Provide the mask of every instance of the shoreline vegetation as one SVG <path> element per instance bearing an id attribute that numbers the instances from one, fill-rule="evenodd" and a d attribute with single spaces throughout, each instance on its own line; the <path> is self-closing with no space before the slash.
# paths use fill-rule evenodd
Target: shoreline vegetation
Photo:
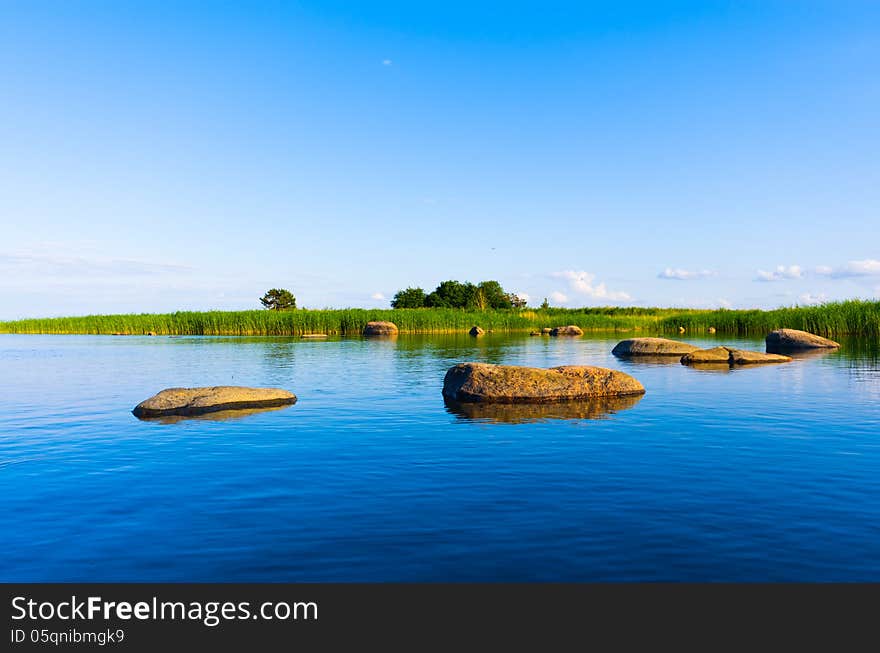
<path id="1" fill-rule="evenodd" d="M 799 329 L 826 337 L 846 335 L 880 336 L 880 301 L 850 300 L 814 306 L 781 308 L 770 310 L 717 310 L 629 307 L 509 309 L 487 310 L 444 308 L 390 309 L 314 309 L 181 312 L 162 314 L 126 314 L 26 319 L 0 322 L 0 333 L 19 334 L 146 335 L 300 336 L 305 334 L 360 335 L 369 321 L 388 321 L 397 324 L 401 333 L 425 334 L 468 332 L 475 324 L 487 331 L 518 332 L 570 324 L 589 331 L 668 333 L 703 334 L 714 328 L 718 334 L 764 335 L 777 328 Z"/>

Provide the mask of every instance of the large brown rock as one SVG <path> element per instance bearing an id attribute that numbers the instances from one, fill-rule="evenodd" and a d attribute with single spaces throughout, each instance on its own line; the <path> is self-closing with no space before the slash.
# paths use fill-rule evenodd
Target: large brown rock
<path id="1" fill-rule="evenodd" d="M 784 328 L 775 330 L 766 336 L 766 351 L 773 352 L 810 349 L 827 349 L 840 347 L 839 343 L 831 340 L 805 331 Z"/>
<path id="2" fill-rule="evenodd" d="M 378 336 L 397 335 L 399 331 L 397 326 L 393 322 L 379 321 L 371 321 L 366 324 L 363 331 L 363 335 L 368 336 Z"/>
<path id="3" fill-rule="evenodd" d="M 469 331 L 469 335 L 476 337 L 484 335 L 485 331 L 480 327 L 475 325 Z"/>
<path id="4" fill-rule="evenodd" d="M 680 356 L 698 350 L 699 347 L 683 342 L 664 338 L 650 337 L 639 337 L 621 341 L 612 349 L 612 354 L 619 357 L 640 356 Z"/>
<path id="5" fill-rule="evenodd" d="M 583 330 L 579 327 L 575 325 L 568 325 L 566 326 L 562 326 L 556 327 L 550 330 L 549 336 L 579 336 L 583 335 Z"/>
<path id="6" fill-rule="evenodd" d="M 444 381 L 443 394 L 446 398 L 462 402 L 535 403 L 613 396 L 634 395 L 644 394 L 645 390 L 641 383 L 634 378 L 622 372 L 603 368 L 586 366 L 562 366 L 548 369 L 478 363 L 463 363 L 454 366 L 447 371 Z"/>
<path id="7" fill-rule="evenodd" d="M 182 388 L 168 388 L 137 405 L 132 412 L 136 417 L 158 417 L 170 415 L 196 415 L 218 411 L 273 407 L 294 404 L 297 399 L 294 394 L 282 389 L 272 388 L 256 388 L 233 386 L 218 386 L 214 387 Z"/>
<path id="8" fill-rule="evenodd" d="M 722 346 L 714 348 L 694 351 L 682 356 L 681 363 L 687 365 L 721 364 L 725 363 L 731 366 L 738 365 L 767 364 L 791 362 L 791 357 L 781 355 L 743 350 Z"/>

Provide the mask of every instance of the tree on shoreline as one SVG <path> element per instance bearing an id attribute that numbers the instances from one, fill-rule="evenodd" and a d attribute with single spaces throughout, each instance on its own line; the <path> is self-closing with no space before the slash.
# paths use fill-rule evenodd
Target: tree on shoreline
<path id="1" fill-rule="evenodd" d="M 524 309 L 527 305 L 527 300 L 514 293 L 507 293 L 507 299 L 510 303 L 512 308 L 519 309 Z"/>
<path id="2" fill-rule="evenodd" d="M 422 289 L 409 287 L 396 293 L 391 303 L 392 308 L 453 308 L 482 310 L 499 309 L 524 308 L 527 302 L 513 293 L 507 293 L 497 281 L 491 280 L 474 284 L 470 282 L 461 282 L 454 280 L 448 280 L 440 283 L 435 290 L 426 295 Z"/>
<path id="3" fill-rule="evenodd" d="M 421 308 L 425 306 L 426 295 L 423 289 L 419 287 L 409 287 L 404 290 L 398 291 L 394 296 L 391 302 L 391 307 L 395 309 L 402 308 Z"/>
<path id="4" fill-rule="evenodd" d="M 427 295 L 425 303 L 426 307 L 439 308 L 463 308 L 467 307 L 473 303 L 476 287 L 470 282 L 463 283 L 454 280 L 442 281 L 435 290 Z"/>
<path id="5" fill-rule="evenodd" d="M 292 310 L 296 309 L 296 300 L 294 296 L 289 290 L 273 288 L 266 292 L 266 294 L 259 300 L 265 309 L 274 310 Z"/>

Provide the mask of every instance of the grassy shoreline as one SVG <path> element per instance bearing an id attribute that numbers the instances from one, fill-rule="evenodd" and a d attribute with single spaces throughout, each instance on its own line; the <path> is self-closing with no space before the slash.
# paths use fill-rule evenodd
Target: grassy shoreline
<path id="1" fill-rule="evenodd" d="M 476 325 L 497 331 L 525 331 L 574 323 L 587 331 L 638 331 L 652 333 L 678 333 L 681 326 L 688 333 L 705 333 L 712 326 L 720 333 L 743 335 L 761 335 L 780 327 L 801 329 L 825 336 L 853 335 L 880 336 L 880 301 L 849 300 L 816 306 L 782 308 L 771 310 L 715 310 L 643 308 L 530 309 L 518 310 L 478 311 L 450 309 L 341 309 L 278 311 L 257 310 L 238 311 L 179 312 L 167 314 L 130 314 L 28 319 L 0 322 L 0 333 L 37 334 L 89 334 L 100 335 L 123 334 L 140 335 L 152 332 L 158 335 L 251 335 L 284 336 L 314 333 L 358 335 L 369 320 L 385 320 L 395 322 L 403 333 L 441 333 L 464 332 Z"/>

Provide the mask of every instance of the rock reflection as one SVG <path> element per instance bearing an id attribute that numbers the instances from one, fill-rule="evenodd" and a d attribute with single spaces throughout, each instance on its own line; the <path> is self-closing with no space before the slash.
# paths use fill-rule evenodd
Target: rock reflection
<path id="1" fill-rule="evenodd" d="M 497 403 L 459 402 L 444 398 L 447 411 L 461 419 L 500 423 L 509 423 L 516 424 L 537 422 L 556 419 L 565 420 L 588 420 L 603 419 L 619 411 L 628 409 L 636 405 L 644 395 L 629 395 L 617 397 L 601 397 L 587 400 L 541 403 L 515 403 L 511 404 Z"/>
<path id="2" fill-rule="evenodd" d="M 682 356 L 677 354 L 675 355 L 638 355 L 634 356 L 628 355 L 624 355 L 616 356 L 619 360 L 625 364 L 640 365 L 640 364 L 651 365 L 662 365 L 679 364 Z"/>
<path id="3" fill-rule="evenodd" d="M 254 415 L 284 410 L 291 407 L 291 405 L 285 405 L 283 406 L 278 406 L 259 408 L 226 410 L 216 411 L 194 415 L 170 415 L 155 417 L 139 417 L 139 421 L 151 422 L 163 424 L 172 424 L 184 421 L 207 421 L 224 422 L 240 420 Z"/>
<path id="4" fill-rule="evenodd" d="M 734 370 L 734 367 L 728 363 L 690 363 L 685 367 L 702 372 L 706 372 L 729 373 Z M 750 368 L 752 369 L 756 369 L 761 366 L 752 365 L 754 366 L 736 366 L 737 370 Z"/>
<path id="5" fill-rule="evenodd" d="M 782 353 L 796 360 L 803 360 L 818 359 L 826 357 L 830 355 L 840 355 L 840 350 L 836 348 L 808 349 L 790 349 L 783 351 L 775 351 L 779 348 L 766 347 L 767 353 Z"/>

